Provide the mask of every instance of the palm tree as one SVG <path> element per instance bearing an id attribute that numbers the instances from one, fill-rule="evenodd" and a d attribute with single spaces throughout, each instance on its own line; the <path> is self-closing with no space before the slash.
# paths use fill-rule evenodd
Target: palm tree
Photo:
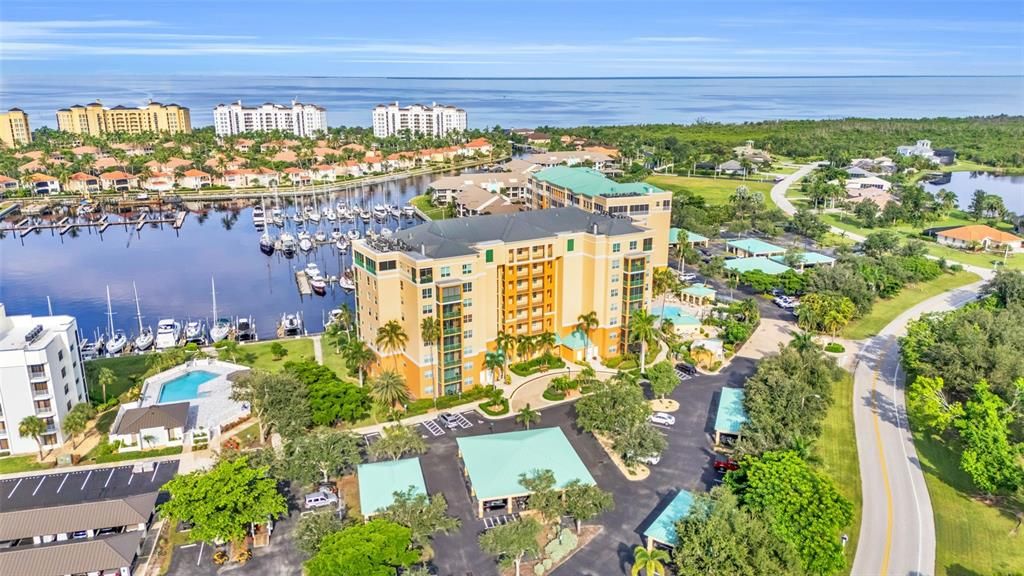
<path id="1" fill-rule="evenodd" d="M 404 406 L 409 400 L 411 396 L 405 381 L 403 377 L 395 371 L 389 370 L 385 370 L 378 375 L 370 384 L 370 395 L 378 405 L 394 410 L 396 406 Z"/>
<path id="2" fill-rule="evenodd" d="M 357 338 L 354 338 L 349 341 L 344 353 L 347 364 L 357 369 L 360 387 L 363 387 L 364 374 L 377 359 L 376 355 L 373 352 L 366 344 Z"/>
<path id="3" fill-rule="evenodd" d="M 579 315 L 576 329 L 584 333 L 587 338 L 587 347 L 591 347 L 591 332 L 595 329 L 599 327 L 599 320 L 596 311 L 592 311 Z"/>
<path id="4" fill-rule="evenodd" d="M 505 353 L 499 349 L 493 352 L 489 351 L 485 353 L 484 362 L 484 368 L 490 371 L 492 375 L 492 379 L 496 385 L 498 379 L 495 375 L 499 369 L 503 369 L 505 362 Z"/>
<path id="5" fill-rule="evenodd" d="M 641 308 L 634 311 L 630 320 L 629 329 L 630 341 L 641 341 L 641 371 L 645 370 L 646 366 L 647 344 L 648 340 L 656 337 L 656 332 L 654 327 L 655 317 L 645 310 Z"/>
<path id="6" fill-rule="evenodd" d="M 593 367 L 588 364 L 582 369 L 576 377 L 576 383 L 581 390 L 585 387 L 590 387 L 598 383 L 599 381 L 597 377 L 596 372 Z"/>
<path id="7" fill-rule="evenodd" d="M 441 336 L 441 325 L 440 320 L 435 317 L 426 317 L 421 321 L 420 328 L 422 341 L 430 350 L 432 374 L 432 385 L 433 397 L 436 405 L 437 395 L 436 379 L 434 375 L 436 372 L 436 357 L 434 351 L 437 342 Z"/>
<path id="8" fill-rule="evenodd" d="M 551 348 L 557 344 L 557 339 L 554 333 L 550 332 L 544 332 L 536 336 L 535 345 L 541 348 L 545 356 L 550 354 Z"/>
<path id="9" fill-rule="evenodd" d="M 99 370 L 98 377 L 98 381 L 101 385 L 103 398 L 103 402 L 106 403 L 107 399 L 107 387 L 116 383 L 117 378 L 113 371 L 109 368 L 104 367 Z"/>
<path id="10" fill-rule="evenodd" d="M 38 417 L 30 414 L 20 421 L 18 428 L 19 435 L 23 437 L 29 437 L 33 438 L 37 445 L 39 458 L 40 462 L 43 459 L 42 444 L 41 436 L 46 432 L 46 423 Z"/>
<path id="11" fill-rule="evenodd" d="M 813 334 L 806 331 L 802 331 L 795 334 L 791 342 L 792 347 L 799 352 L 804 352 L 810 350 L 815 350 L 819 348 L 813 338 Z"/>
<path id="12" fill-rule="evenodd" d="M 385 325 L 379 328 L 375 342 L 378 347 L 382 350 L 394 354 L 403 349 L 408 340 L 408 336 L 405 332 L 400 323 L 396 320 L 389 320 Z M 394 360 L 396 370 L 398 369 L 396 356 Z"/>
<path id="13" fill-rule="evenodd" d="M 678 280 L 674 273 L 669 268 L 655 269 L 652 281 L 652 291 L 655 298 L 674 290 Z M 664 317 L 665 301 L 663 298 L 662 303 L 661 312 L 659 316 Z"/>
<path id="14" fill-rule="evenodd" d="M 502 370 L 504 375 L 508 375 L 508 362 L 510 358 L 515 352 L 517 345 L 517 340 L 515 336 L 503 331 L 498 333 L 495 343 L 499 351 L 501 351 L 503 356 L 503 365 Z"/>
<path id="15" fill-rule="evenodd" d="M 535 350 L 535 339 L 533 336 L 526 334 L 522 334 L 517 337 L 516 343 L 516 347 L 519 357 L 523 360 L 527 360 Z"/>
<path id="16" fill-rule="evenodd" d="M 524 425 L 526 430 L 530 429 L 531 424 L 539 422 L 541 418 L 541 414 L 538 412 L 532 409 L 530 404 L 526 404 L 523 408 L 520 409 L 515 419 L 517 423 Z"/>
<path id="17" fill-rule="evenodd" d="M 656 548 L 649 550 L 641 546 L 637 546 L 634 550 L 634 562 L 631 571 L 631 576 L 637 576 L 642 572 L 647 576 L 655 576 L 659 575 L 664 576 L 666 572 L 665 562 L 668 562 L 670 558 L 668 553 L 663 550 Z"/>

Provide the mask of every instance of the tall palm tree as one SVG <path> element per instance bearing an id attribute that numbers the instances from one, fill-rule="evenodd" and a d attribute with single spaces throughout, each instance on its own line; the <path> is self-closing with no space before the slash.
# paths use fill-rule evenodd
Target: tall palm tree
<path id="1" fill-rule="evenodd" d="M 795 334 L 790 345 L 799 352 L 803 352 L 817 349 L 818 347 L 813 338 L 813 334 L 806 331 L 802 331 Z"/>
<path id="2" fill-rule="evenodd" d="M 498 378 L 495 376 L 499 369 L 503 369 L 505 362 L 505 356 L 504 352 L 500 350 L 486 352 L 484 359 L 484 368 L 490 371 L 492 375 L 492 379 L 496 385 Z"/>
<path id="3" fill-rule="evenodd" d="M 526 334 L 522 334 L 517 337 L 516 344 L 516 349 L 521 360 L 528 360 L 529 358 L 535 350 L 535 339 L 533 336 Z"/>
<path id="4" fill-rule="evenodd" d="M 637 546 L 634 550 L 634 562 L 631 571 L 631 576 L 637 576 L 642 572 L 647 576 L 663 576 L 667 573 L 665 564 L 670 558 L 668 553 L 663 550 L 656 548 L 649 550 L 641 546 Z"/>
<path id="5" fill-rule="evenodd" d="M 662 296 L 669 292 L 674 291 L 675 287 L 678 282 L 676 275 L 668 268 L 654 270 L 652 282 L 652 291 L 655 298 Z M 661 309 L 659 316 L 664 317 L 665 301 L 663 298 Z"/>
<path id="6" fill-rule="evenodd" d="M 523 408 L 520 409 L 515 419 L 517 423 L 524 425 L 526 430 L 530 429 L 531 424 L 539 422 L 541 419 L 541 414 L 531 408 L 530 404 L 526 404 Z"/>
<path id="7" fill-rule="evenodd" d="M 344 354 L 347 364 L 357 369 L 360 387 L 362 387 L 364 382 L 364 374 L 377 359 L 373 351 L 362 341 L 357 338 L 352 338 L 346 347 Z"/>
<path id="8" fill-rule="evenodd" d="M 18 429 L 19 435 L 23 437 L 31 437 L 36 442 L 40 461 L 43 459 L 42 444 L 41 436 L 46 432 L 46 423 L 40 418 L 33 415 L 29 415 L 22 419 L 19 424 Z"/>
<path id="9" fill-rule="evenodd" d="M 517 338 L 513 335 L 503 331 L 498 333 L 495 343 L 498 349 L 503 355 L 503 375 L 508 375 L 508 362 L 511 356 L 515 353 L 517 346 Z"/>
<path id="10" fill-rule="evenodd" d="M 390 409 L 394 409 L 399 406 L 404 406 L 410 399 L 411 395 L 403 377 L 395 371 L 389 370 L 385 370 L 378 375 L 370 384 L 370 395 L 379 406 Z"/>
<path id="11" fill-rule="evenodd" d="M 655 317 L 645 310 L 641 308 L 634 311 L 630 320 L 629 327 L 630 341 L 641 341 L 641 371 L 644 371 L 646 367 L 647 345 L 648 340 L 656 337 L 656 332 L 654 327 Z"/>
<path id="12" fill-rule="evenodd" d="M 397 320 L 389 320 L 385 325 L 378 328 L 378 331 L 375 342 L 380 349 L 391 354 L 395 354 L 405 346 L 408 340 L 408 336 L 401 325 Z M 397 356 L 394 358 L 395 370 L 398 368 Z"/>
<path id="13" fill-rule="evenodd" d="M 551 350 L 557 343 L 557 339 L 554 333 L 550 332 L 544 332 L 537 335 L 535 339 L 535 346 L 540 347 L 544 355 L 550 354 Z"/>
<path id="14" fill-rule="evenodd" d="M 432 394 L 436 405 L 437 398 L 436 374 L 436 359 L 435 350 L 436 344 L 441 336 L 441 324 L 439 319 L 435 317 L 425 317 L 421 322 L 420 327 L 421 337 L 423 341 L 424 345 L 428 346 L 430 351 L 432 374 Z"/>
<path id="15" fill-rule="evenodd" d="M 576 329 L 584 333 L 587 339 L 587 349 L 591 346 L 592 341 L 591 336 L 592 331 L 599 327 L 599 320 L 596 311 L 592 311 L 578 315 Z"/>

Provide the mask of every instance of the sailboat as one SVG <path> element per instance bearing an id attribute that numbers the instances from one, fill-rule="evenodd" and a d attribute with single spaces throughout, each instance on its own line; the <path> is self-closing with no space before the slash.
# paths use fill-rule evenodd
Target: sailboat
<path id="1" fill-rule="evenodd" d="M 211 285 L 214 323 L 210 330 L 210 337 L 213 343 L 223 340 L 228 336 L 232 328 L 232 321 L 228 318 L 219 318 L 217 314 L 217 307 L 215 285 L 214 279 L 211 276 Z"/>
<path id="2" fill-rule="evenodd" d="M 144 327 L 142 321 L 139 299 L 135 283 L 133 280 L 133 291 L 135 299 L 137 311 L 137 316 L 139 332 L 133 341 L 133 346 L 136 351 L 144 351 L 150 348 L 154 342 L 154 335 L 151 327 Z"/>
<path id="3" fill-rule="evenodd" d="M 264 232 L 261 236 L 259 241 L 260 249 L 264 254 L 268 255 L 272 255 L 274 251 L 274 240 L 272 236 L 268 232 Z"/>
<path id="4" fill-rule="evenodd" d="M 114 355 L 119 353 L 123 350 L 127 343 L 127 337 L 123 330 L 114 331 L 113 318 L 109 288 L 107 285 L 106 291 L 108 308 L 108 340 L 105 346 L 105 350 L 107 354 Z"/>

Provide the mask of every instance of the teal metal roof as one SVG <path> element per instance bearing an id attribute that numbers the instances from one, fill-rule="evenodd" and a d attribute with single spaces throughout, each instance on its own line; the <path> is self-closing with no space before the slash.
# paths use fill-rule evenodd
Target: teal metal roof
<path id="1" fill-rule="evenodd" d="M 766 255 L 783 254 L 787 251 L 783 248 L 755 238 L 746 238 L 728 241 L 727 244 L 732 247 L 754 255 Z"/>
<path id="2" fill-rule="evenodd" d="M 798 254 L 799 257 L 802 264 L 807 265 L 830 264 L 836 261 L 835 259 L 829 256 L 823 254 L 812 252 L 803 252 Z M 784 256 L 773 256 L 771 259 L 781 263 L 784 262 Z"/>
<path id="3" fill-rule="evenodd" d="M 554 473 L 557 488 L 563 488 L 573 480 L 578 480 L 585 484 L 596 484 L 593 478 L 559 427 L 552 427 L 506 433 L 457 438 L 457 443 L 475 495 L 480 501 L 526 494 L 526 489 L 518 482 L 522 474 L 530 475 L 535 471 L 549 469 Z"/>
<path id="4" fill-rule="evenodd" d="M 357 475 L 359 488 L 360 508 L 363 515 L 368 516 L 379 513 L 394 502 L 394 493 L 408 491 L 411 487 L 415 493 L 427 494 L 419 458 L 412 458 L 366 464 L 362 464 L 357 467 Z"/>
<path id="5" fill-rule="evenodd" d="M 748 420 L 743 406 L 744 400 L 744 390 L 739 388 L 734 388 L 724 387 L 721 391 L 721 395 L 717 412 L 714 429 L 719 432 L 731 434 L 738 434 L 742 425 Z"/>
<path id="6" fill-rule="evenodd" d="M 682 293 L 701 298 L 710 297 L 714 297 L 716 294 L 716 290 L 703 283 L 698 283 L 687 287 L 682 290 Z"/>
<path id="7" fill-rule="evenodd" d="M 570 190 L 575 194 L 592 197 L 599 196 L 644 195 L 663 191 L 659 188 L 643 182 L 619 183 L 606 177 L 600 172 L 591 168 L 572 168 L 565 166 L 555 166 L 535 173 L 533 177 L 539 180 Z"/>
<path id="8" fill-rule="evenodd" d="M 708 237 L 698 234 L 693 232 L 687 231 L 687 241 L 690 243 L 703 242 L 708 241 Z"/>
<path id="9" fill-rule="evenodd" d="M 665 544 L 673 546 L 678 545 L 678 535 L 676 531 L 676 523 L 688 515 L 693 503 L 693 495 L 685 490 L 680 490 L 668 505 L 643 533 L 646 538 Z"/>
<path id="10" fill-rule="evenodd" d="M 770 258 L 762 256 L 737 258 L 726 260 L 724 265 L 727 269 L 741 274 L 746 272 L 758 270 L 770 275 L 775 275 L 784 273 L 791 268 Z"/>
<path id="11" fill-rule="evenodd" d="M 704 242 L 708 240 L 708 238 L 702 235 L 685 230 L 687 241 L 689 244 Z M 669 244 L 677 244 L 679 241 L 679 236 L 681 232 L 685 232 L 681 229 L 672 227 L 669 232 Z"/>
<path id="12" fill-rule="evenodd" d="M 586 334 L 578 330 L 575 330 L 565 337 L 555 336 L 558 343 L 563 345 L 572 350 L 582 350 L 586 348 L 587 342 Z"/>
<path id="13" fill-rule="evenodd" d="M 679 228 L 671 227 L 669 231 L 669 244 L 674 244 L 678 243 L 678 239 L 681 229 Z"/>

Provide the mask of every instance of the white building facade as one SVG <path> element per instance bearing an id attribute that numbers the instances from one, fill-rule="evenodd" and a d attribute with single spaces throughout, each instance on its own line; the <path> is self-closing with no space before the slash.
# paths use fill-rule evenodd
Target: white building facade
<path id="1" fill-rule="evenodd" d="M 34 437 L 20 437 L 18 432 L 19 424 L 26 416 L 35 416 L 43 420 L 48 426 L 41 439 L 44 447 L 57 447 L 67 440 L 61 429 L 62 421 L 70 409 L 77 403 L 87 401 L 87 391 L 76 319 L 70 316 L 33 317 L 29 315 L 7 317 L 4 305 L 0 303 L 0 455 L 36 452 L 38 448 Z"/>
<path id="2" fill-rule="evenodd" d="M 398 101 L 390 104 L 382 104 L 375 107 L 372 112 L 374 136 L 381 138 L 398 134 L 405 130 L 410 132 L 434 136 L 443 136 L 450 133 L 466 131 L 467 125 L 467 115 L 465 110 L 456 107 L 434 103 L 427 105 L 415 104 L 405 107 L 400 107 Z"/>
<path id="3" fill-rule="evenodd" d="M 246 107 L 239 101 L 228 105 L 221 104 L 215 107 L 213 112 L 215 131 L 218 136 L 236 135 L 248 132 L 258 132 L 276 130 L 288 132 L 300 137 L 309 137 L 327 130 L 327 110 L 320 106 L 292 101 L 290 107 L 278 104 L 267 103 L 254 107 Z"/>

